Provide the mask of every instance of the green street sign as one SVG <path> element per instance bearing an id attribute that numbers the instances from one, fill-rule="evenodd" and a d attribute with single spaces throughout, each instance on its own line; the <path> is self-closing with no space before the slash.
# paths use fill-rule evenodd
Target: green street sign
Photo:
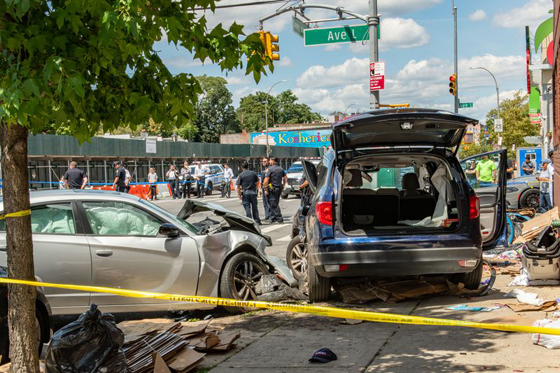
<path id="1" fill-rule="evenodd" d="M 369 25 L 348 25 L 346 26 L 324 28 L 312 28 L 304 30 L 304 46 L 310 46 L 325 45 L 339 43 L 354 43 L 369 40 Z M 378 40 L 380 37 L 380 32 L 378 27 Z"/>
<path id="2" fill-rule="evenodd" d="M 292 24 L 294 33 L 298 35 L 303 38 L 304 34 L 304 30 L 309 28 L 309 25 L 306 24 L 298 18 L 294 16 L 292 18 Z"/>
<path id="3" fill-rule="evenodd" d="M 470 103 L 466 102 L 468 103 L 459 103 L 459 108 L 471 108 L 473 107 L 473 103 L 472 102 Z"/>

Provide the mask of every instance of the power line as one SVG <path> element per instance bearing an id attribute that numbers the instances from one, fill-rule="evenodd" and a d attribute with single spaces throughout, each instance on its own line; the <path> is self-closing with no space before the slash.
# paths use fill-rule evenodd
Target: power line
<path id="1" fill-rule="evenodd" d="M 276 3 L 284 3 L 287 1 L 285 0 L 262 0 L 264 1 L 259 1 L 243 3 L 236 4 L 222 5 L 216 5 L 215 7 L 216 9 L 225 8 L 230 8 L 241 7 L 259 5 L 264 5 Z M 195 11 L 212 10 L 209 8 L 194 8 Z"/>

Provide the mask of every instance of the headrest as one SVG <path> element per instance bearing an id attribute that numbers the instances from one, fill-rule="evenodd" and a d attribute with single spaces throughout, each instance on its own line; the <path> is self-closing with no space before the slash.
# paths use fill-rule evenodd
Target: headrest
<path id="1" fill-rule="evenodd" d="M 401 181 L 402 189 L 405 190 L 416 190 L 420 188 L 419 182 L 417 177 L 415 173 L 408 173 L 404 175 L 403 174 L 402 183 Z"/>
<path id="2" fill-rule="evenodd" d="M 361 187 L 363 184 L 363 180 L 360 169 L 348 169 L 346 170 L 351 176 L 351 178 L 346 185 L 348 187 Z"/>

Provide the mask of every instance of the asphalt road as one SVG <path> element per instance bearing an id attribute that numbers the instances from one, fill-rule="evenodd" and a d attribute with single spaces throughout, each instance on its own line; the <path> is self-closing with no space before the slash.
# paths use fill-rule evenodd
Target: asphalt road
<path id="1" fill-rule="evenodd" d="M 285 222 L 281 224 L 276 223 L 272 224 L 263 222 L 261 228 L 262 232 L 272 238 L 273 245 L 266 250 L 267 254 L 280 257 L 285 260 L 286 254 L 286 249 L 291 239 L 292 219 L 300 204 L 300 199 L 295 197 L 281 200 L 280 207 Z M 212 195 L 204 197 L 202 201 L 216 203 L 221 205 L 228 209 L 245 215 L 245 211 L 241 204 L 241 202 L 233 192 L 231 198 L 222 198 L 219 191 Z M 183 205 L 184 200 L 175 200 L 167 198 L 166 199 L 154 201 L 156 204 L 174 214 L 178 213 Z M 262 203 L 262 199 L 259 198 L 259 212 L 261 219 L 264 217 L 264 208 Z"/>

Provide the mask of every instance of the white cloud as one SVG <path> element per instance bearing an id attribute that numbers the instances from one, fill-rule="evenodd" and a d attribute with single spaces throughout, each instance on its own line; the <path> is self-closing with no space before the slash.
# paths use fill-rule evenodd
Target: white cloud
<path id="1" fill-rule="evenodd" d="M 331 87 L 351 84 L 356 83 L 368 78 L 369 74 L 369 58 L 360 59 L 355 57 L 345 61 L 343 64 L 327 67 L 320 65 L 311 66 L 307 70 L 303 72 L 297 80 L 297 87 L 313 87 L 318 88 Z"/>
<path id="2" fill-rule="evenodd" d="M 203 66 L 203 63 L 199 60 L 198 59 L 194 60 L 189 56 L 177 56 L 179 57 L 174 57 L 167 59 L 166 59 L 162 62 L 169 67 L 180 68 L 182 69 L 192 67 L 196 67 Z"/>
<path id="3" fill-rule="evenodd" d="M 384 17 L 388 17 L 401 16 L 408 13 L 426 9 L 441 3 L 444 0 L 378 0 L 378 12 Z M 335 6 L 339 6 L 352 11 L 362 14 L 369 14 L 369 5 L 367 0 L 323 0 L 319 3 Z"/>
<path id="4" fill-rule="evenodd" d="M 534 29 L 541 23 L 551 16 L 548 12 L 552 9 L 553 5 L 550 0 L 527 0 L 523 6 L 511 9 L 505 12 L 495 14 L 493 18 L 493 23 L 499 27 L 508 28 L 521 28 L 527 25 Z"/>
<path id="5" fill-rule="evenodd" d="M 343 46 L 340 44 L 329 44 L 325 46 L 324 50 L 327 51 L 334 51 L 338 50 Z"/>
<path id="6" fill-rule="evenodd" d="M 285 67 L 289 67 L 294 66 L 294 65 L 290 58 L 286 56 L 281 56 L 280 58 L 280 62 L 276 64 L 278 65 L 276 66 Z"/>
<path id="7" fill-rule="evenodd" d="M 252 83 L 252 79 L 245 75 L 235 75 L 231 76 L 227 76 L 223 77 L 227 80 L 227 84 L 232 85 L 248 85 Z"/>
<path id="8" fill-rule="evenodd" d="M 427 44 L 430 38 L 425 28 L 421 26 L 412 19 L 394 18 L 388 18 L 381 21 L 381 31 L 380 48 L 382 51 L 394 48 L 411 48 L 421 46 Z"/>
<path id="9" fill-rule="evenodd" d="M 492 109 L 496 108 L 497 102 L 496 93 L 481 97 L 477 96 L 464 96 L 462 99 L 463 102 L 473 102 L 473 108 L 461 109 L 461 113 L 468 116 L 472 116 L 480 120 L 481 122 L 485 120 L 485 114 Z M 500 93 L 500 101 L 508 99 L 512 99 L 519 90 L 509 90 Z"/>
<path id="10" fill-rule="evenodd" d="M 486 19 L 487 17 L 485 10 L 479 9 L 469 15 L 469 20 L 474 21 L 481 21 Z"/>

